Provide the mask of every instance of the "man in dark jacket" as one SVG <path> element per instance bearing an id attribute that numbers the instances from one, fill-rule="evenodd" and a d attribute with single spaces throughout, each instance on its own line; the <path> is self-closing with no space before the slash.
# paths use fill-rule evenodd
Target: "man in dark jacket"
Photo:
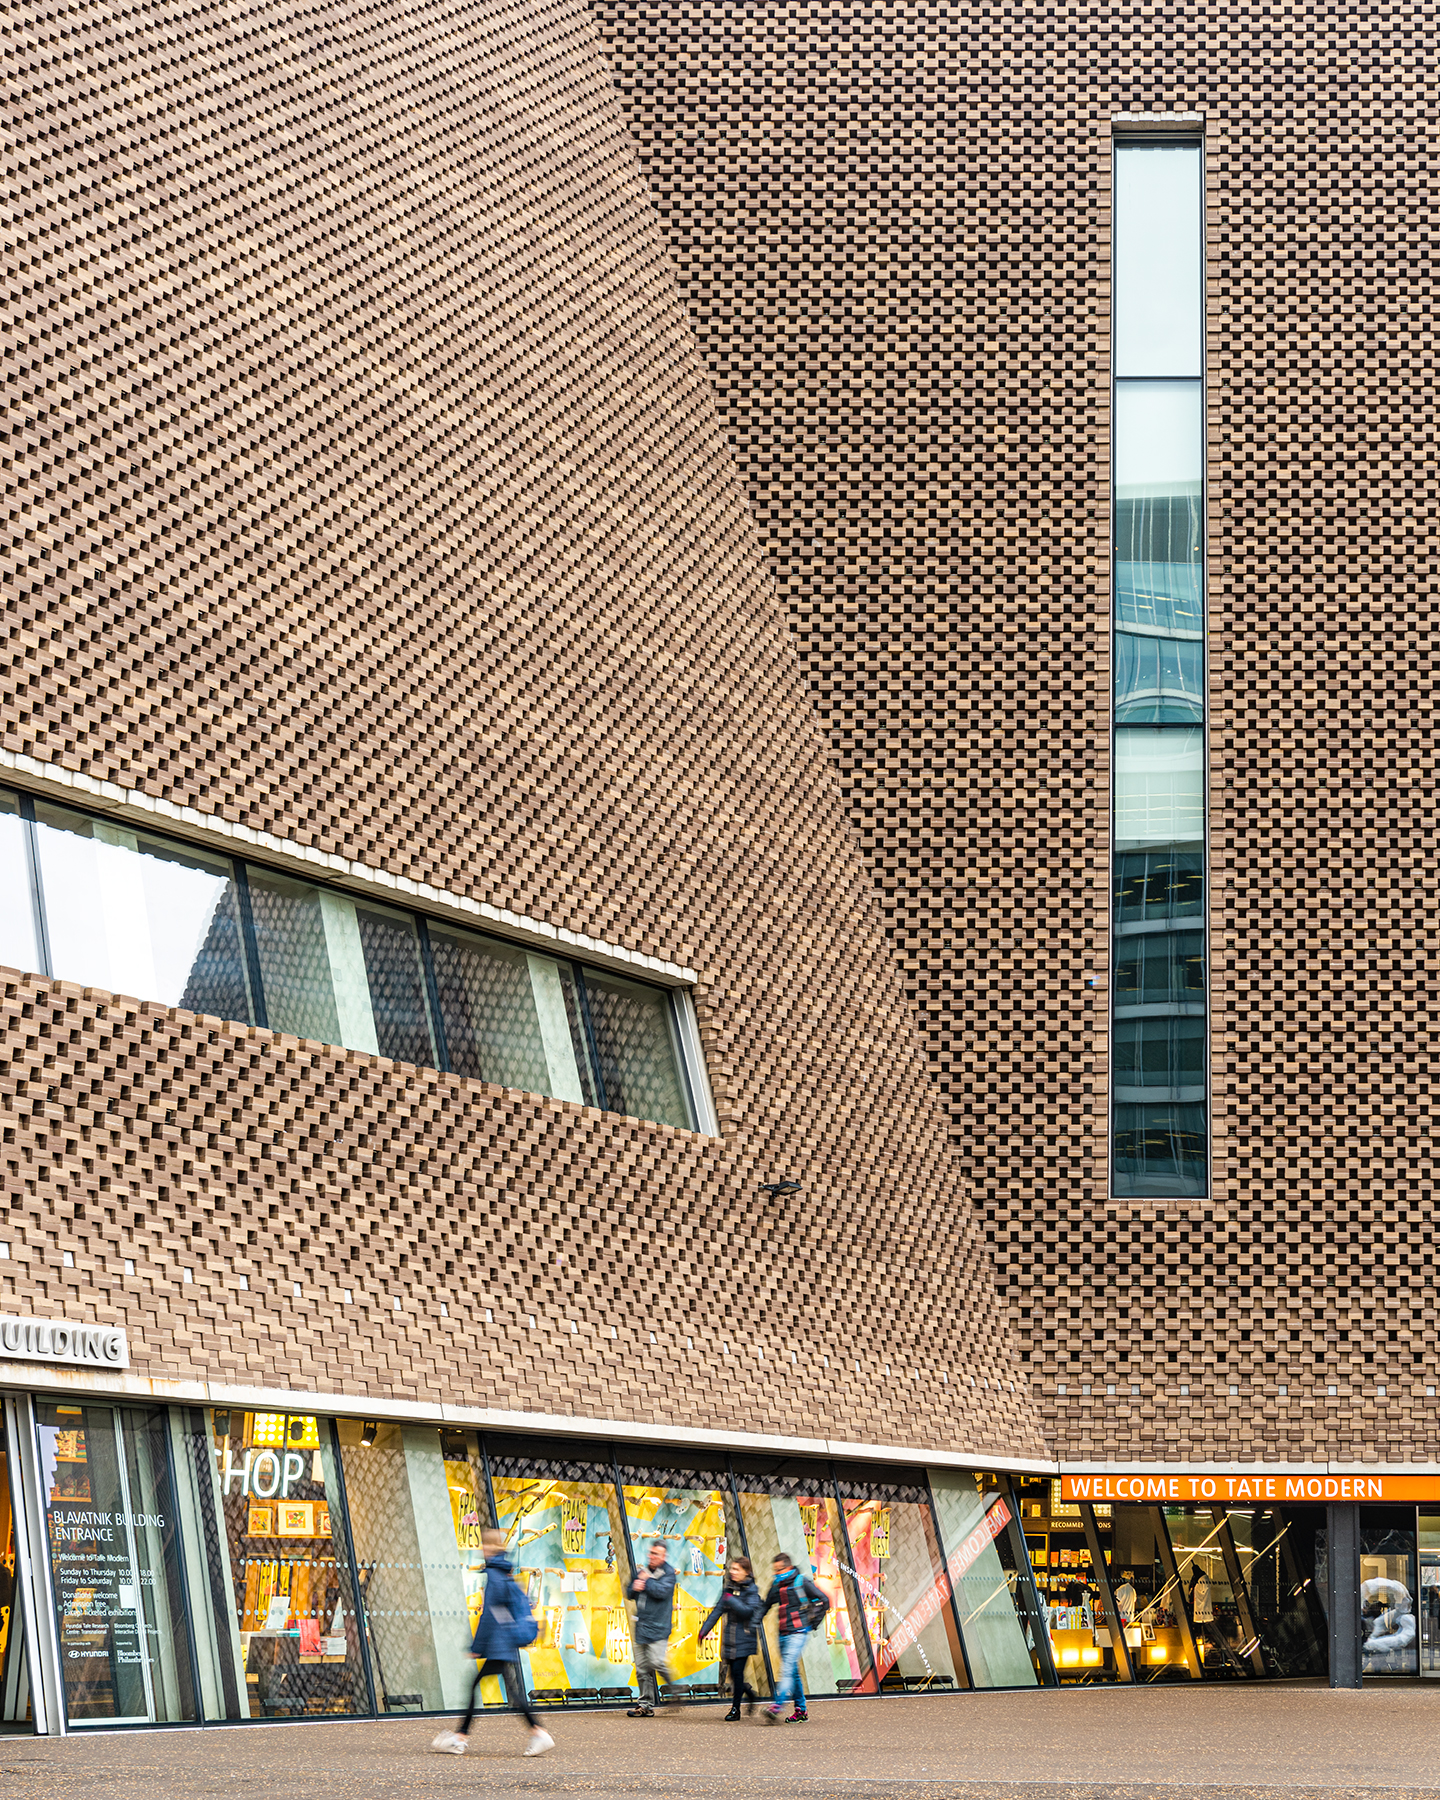
<path id="1" fill-rule="evenodd" d="M 468 1734 L 477 1706 L 482 1681 L 489 1675 L 500 1676 L 508 1708 L 523 1712 L 531 1730 L 525 1756 L 541 1755 L 555 1744 L 531 1709 L 518 1664 L 519 1649 L 535 1639 L 535 1624 L 527 1595 L 515 1581 L 503 1533 L 490 1527 L 481 1533 L 486 1575 L 482 1611 L 470 1651 L 478 1659 L 465 1714 L 455 1731 L 443 1732 L 433 1741 L 432 1750 L 464 1755 L 468 1742 Z"/>
<path id="2" fill-rule="evenodd" d="M 635 1637 L 635 1661 L 640 1690 L 639 1704 L 628 1712 L 630 1717 L 651 1718 L 659 1698 L 659 1681 L 670 1682 L 669 1647 L 677 1573 L 668 1562 L 665 1541 L 657 1539 L 651 1544 L 646 1568 L 639 1571 L 629 1587 L 636 1606 Z"/>
<path id="3" fill-rule="evenodd" d="M 740 1719 L 742 1697 L 748 1704 L 748 1711 L 753 1714 L 756 1701 L 755 1691 L 745 1680 L 747 1661 L 758 1650 L 758 1636 L 761 1620 L 761 1604 L 750 1561 L 745 1557 L 735 1557 L 728 1564 L 726 1585 L 719 1599 L 700 1627 L 699 1638 L 707 1637 L 718 1619 L 723 1619 L 721 1652 L 729 1671 L 732 1705 L 724 1719 L 734 1721 Z"/>
<path id="4" fill-rule="evenodd" d="M 824 1616 L 830 1605 L 828 1597 L 807 1575 L 803 1575 L 788 1555 L 780 1553 L 773 1560 L 775 1577 L 766 1599 L 762 1615 L 777 1606 L 782 1669 L 780 1682 L 772 1704 L 766 1710 L 766 1722 L 775 1723 L 780 1720 L 787 1697 L 793 1699 L 794 1709 L 786 1722 L 805 1722 L 808 1717 L 801 1673 L 801 1658 L 810 1631 Z"/>

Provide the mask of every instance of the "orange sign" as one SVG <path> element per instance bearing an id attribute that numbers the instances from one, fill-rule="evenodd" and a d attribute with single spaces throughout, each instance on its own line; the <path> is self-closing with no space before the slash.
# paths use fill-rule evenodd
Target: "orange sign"
<path id="1" fill-rule="evenodd" d="M 1259 1468 L 1244 1474 L 1134 1472 L 1062 1475 L 1061 1496 L 1065 1502 L 1253 1504 L 1257 1502 L 1291 1503 L 1382 1502 L 1440 1502 L 1440 1472 L 1433 1476 L 1406 1476 L 1382 1474 L 1274 1474 Z"/>

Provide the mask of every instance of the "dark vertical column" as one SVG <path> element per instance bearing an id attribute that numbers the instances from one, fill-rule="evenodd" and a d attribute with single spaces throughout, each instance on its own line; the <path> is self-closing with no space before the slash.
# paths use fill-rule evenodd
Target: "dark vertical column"
<path id="1" fill-rule="evenodd" d="M 1009 1476 L 1002 1478 L 1002 1488 L 1011 1517 L 1005 1529 L 1017 1567 L 1020 1590 L 1031 1618 L 1041 1685 L 1055 1687 L 1059 1685 L 1048 1626 L 1048 1609 L 1042 1600 L 1034 1579 L 1034 1571 L 1023 1533 L 1019 1497 Z"/>
<path id="2" fill-rule="evenodd" d="M 864 1604 L 864 1593 L 859 1581 L 854 1550 L 849 1535 L 843 1500 L 839 1493 L 838 1483 L 832 1464 L 830 1490 L 836 1509 L 836 1522 L 839 1528 L 843 1553 L 841 1580 L 852 1616 L 851 1620 L 854 1645 L 869 1665 L 862 1671 L 856 1692 L 866 1692 L 871 1678 L 874 1682 L 874 1691 L 879 1695 L 883 1678 L 879 1668 L 874 1645 L 870 1638 L 868 1620 Z"/>
<path id="3" fill-rule="evenodd" d="M 1080 1509 L 1102 1606 L 1114 1653 L 1118 1677 L 1123 1681 L 1134 1683 L 1135 1677 L 1129 1646 L 1125 1638 L 1125 1627 L 1115 1603 L 1109 1568 L 1104 1555 L 1092 1504 L 1082 1504 Z"/>
<path id="4" fill-rule="evenodd" d="M 1359 1507 L 1351 1504 L 1327 1506 L 1327 1579 L 1330 1646 L 1329 1683 L 1332 1688 L 1359 1688 L 1362 1684 L 1360 1648 L 1359 1547 Z"/>
<path id="5" fill-rule="evenodd" d="M 949 1604 L 950 1617 L 967 1687 L 974 1690 L 975 1685 L 961 1621 L 959 1602 L 949 1572 L 948 1549 L 943 1535 L 939 1516 L 927 1470 L 925 1470 L 925 1483 L 935 1541 L 940 1562 L 940 1577 L 944 1582 Z"/>

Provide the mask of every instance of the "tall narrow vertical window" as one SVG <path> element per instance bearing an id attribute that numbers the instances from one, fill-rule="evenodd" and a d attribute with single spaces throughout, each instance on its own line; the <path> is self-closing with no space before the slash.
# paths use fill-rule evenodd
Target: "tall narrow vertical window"
<path id="1" fill-rule="evenodd" d="M 1205 684 L 1203 167 L 1198 141 L 1117 139 L 1114 162 L 1113 405 L 1112 1191 L 1119 1197 L 1203 1196 L 1208 1186 L 1206 891 L 1206 691 Z"/>

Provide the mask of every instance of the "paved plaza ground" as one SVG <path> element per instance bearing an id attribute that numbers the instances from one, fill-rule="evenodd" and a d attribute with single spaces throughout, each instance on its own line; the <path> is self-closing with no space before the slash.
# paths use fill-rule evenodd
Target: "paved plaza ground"
<path id="1" fill-rule="evenodd" d="M 557 1749 L 545 1758 L 523 1760 L 524 1727 L 514 1717 L 482 1717 L 464 1759 L 426 1754 L 437 1720 L 304 1724 L 0 1740 L 0 1797 L 83 1797 L 88 1800 L 379 1800 L 384 1797 L 585 1796 L 595 1800 L 675 1795 L 676 1800 L 857 1796 L 882 1800 L 1138 1800 L 1142 1797 L 1256 1800 L 1440 1794 L 1440 1692 L 1413 1686 L 1335 1692 L 1306 1685 L 1190 1691 L 1179 1688 L 972 1695 L 815 1703 L 807 1726 L 726 1725 L 717 1706 L 641 1723 L 615 1713 L 553 1715 Z"/>

